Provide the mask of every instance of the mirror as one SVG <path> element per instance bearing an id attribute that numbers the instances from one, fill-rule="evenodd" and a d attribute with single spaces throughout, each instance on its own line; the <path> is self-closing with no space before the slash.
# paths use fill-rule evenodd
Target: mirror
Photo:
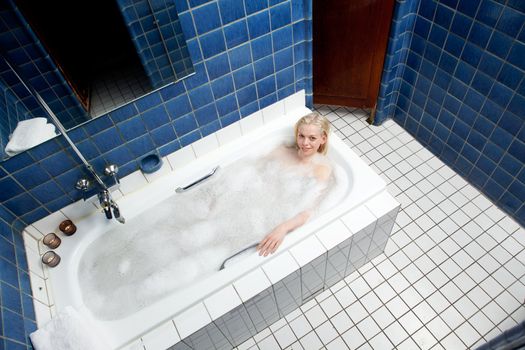
<path id="1" fill-rule="evenodd" d="M 194 73 L 193 67 L 173 0 L 92 0 L 79 8 L 75 2 L 64 0 L 45 2 L 34 0 L 12 0 L 4 3 L 2 10 L 14 18 L 0 32 L 13 32 L 18 42 L 2 48 L 1 54 L 13 64 L 14 68 L 44 99 L 51 107 L 67 130 L 107 113 L 168 84 L 176 82 Z M 2 159 L 7 158 L 4 149 L 19 121 L 45 115 L 35 100 L 4 65 L 0 63 L 0 94 L 4 94 L 5 112 L 1 124 L 1 135 Z"/>

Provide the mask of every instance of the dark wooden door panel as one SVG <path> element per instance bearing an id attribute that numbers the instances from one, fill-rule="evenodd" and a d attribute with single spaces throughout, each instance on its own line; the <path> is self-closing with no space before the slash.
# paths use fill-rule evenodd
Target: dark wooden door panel
<path id="1" fill-rule="evenodd" d="M 377 97 L 388 37 L 388 33 L 393 12 L 394 0 L 313 0 L 313 78 L 314 102 L 359 107 L 374 107 Z"/>

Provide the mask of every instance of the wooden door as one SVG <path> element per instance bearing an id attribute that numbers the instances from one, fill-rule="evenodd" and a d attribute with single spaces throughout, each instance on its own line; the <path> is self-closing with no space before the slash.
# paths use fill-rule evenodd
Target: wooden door
<path id="1" fill-rule="evenodd" d="M 394 5 L 394 0 L 313 0 L 313 93 L 314 103 L 327 104 L 367 108 L 374 108 L 378 93 Z"/>

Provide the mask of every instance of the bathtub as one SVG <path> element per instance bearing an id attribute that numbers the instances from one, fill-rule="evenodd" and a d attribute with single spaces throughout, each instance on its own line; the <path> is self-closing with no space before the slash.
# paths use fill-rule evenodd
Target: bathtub
<path id="1" fill-rule="evenodd" d="M 53 315 L 70 304 L 92 324 L 98 334 L 106 338 L 112 348 L 131 348 L 138 345 L 147 348 L 206 349 L 210 345 L 227 349 L 237 345 L 340 280 L 383 251 L 400 205 L 385 191 L 385 184 L 336 134 L 330 136 L 328 156 L 344 171 L 343 184 L 322 213 L 288 235 L 276 253 L 266 258 L 251 253 L 224 269 L 192 283 L 124 318 L 109 321 L 96 318 L 83 301 L 77 274 L 82 256 L 90 254 L 89 245 L 120 225 L 114 220 L 106 220 L 103 214 L 97 212 L 76 221 L 78 233 L 69 237 L 64 237 L 58 251 L 63 261 L 55 268 L 43 267 L 42 275 L 48 296 L 47 301 Z M 299 117 L 310 112 L 304 105 L 303 94 L 298 94 L 205 138 L 167 157 L 175 171 L 166 171 L 145 186 L 128 192 L 117 200 L 123 215 L 128 221 L 146 209 L 154 207 L 170 196 L 177 196 L 176 189 L 190 184 L 217 166 L 225 166 L 249 154 L 266 151 L 268 146 L 293 138 L 293 126 Z M 31 267 L 37 264 L 36 259 L 27 257 Z"/>

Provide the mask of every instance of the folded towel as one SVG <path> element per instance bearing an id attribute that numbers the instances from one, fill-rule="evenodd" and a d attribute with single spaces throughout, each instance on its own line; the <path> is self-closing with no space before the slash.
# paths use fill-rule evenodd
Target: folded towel
<path id="1" fill-rule="evenodd" d="M 30 338 L 35 349 L 40 350 L 106 350 L 110 348 L 90 324 L 78 314 L 74 308 L 68 306 L 43 327 L 30 334 Z"/>
<path id="2" fill-rule="evenodd" d="M 10 139 L 5 148 L 5 153 L 11 156 L 31 148 L 56 136 L 55 125 L 47 123 L 47 119 L 42 117 L 19 121 L 17 125 L 10 138 Z"/>

